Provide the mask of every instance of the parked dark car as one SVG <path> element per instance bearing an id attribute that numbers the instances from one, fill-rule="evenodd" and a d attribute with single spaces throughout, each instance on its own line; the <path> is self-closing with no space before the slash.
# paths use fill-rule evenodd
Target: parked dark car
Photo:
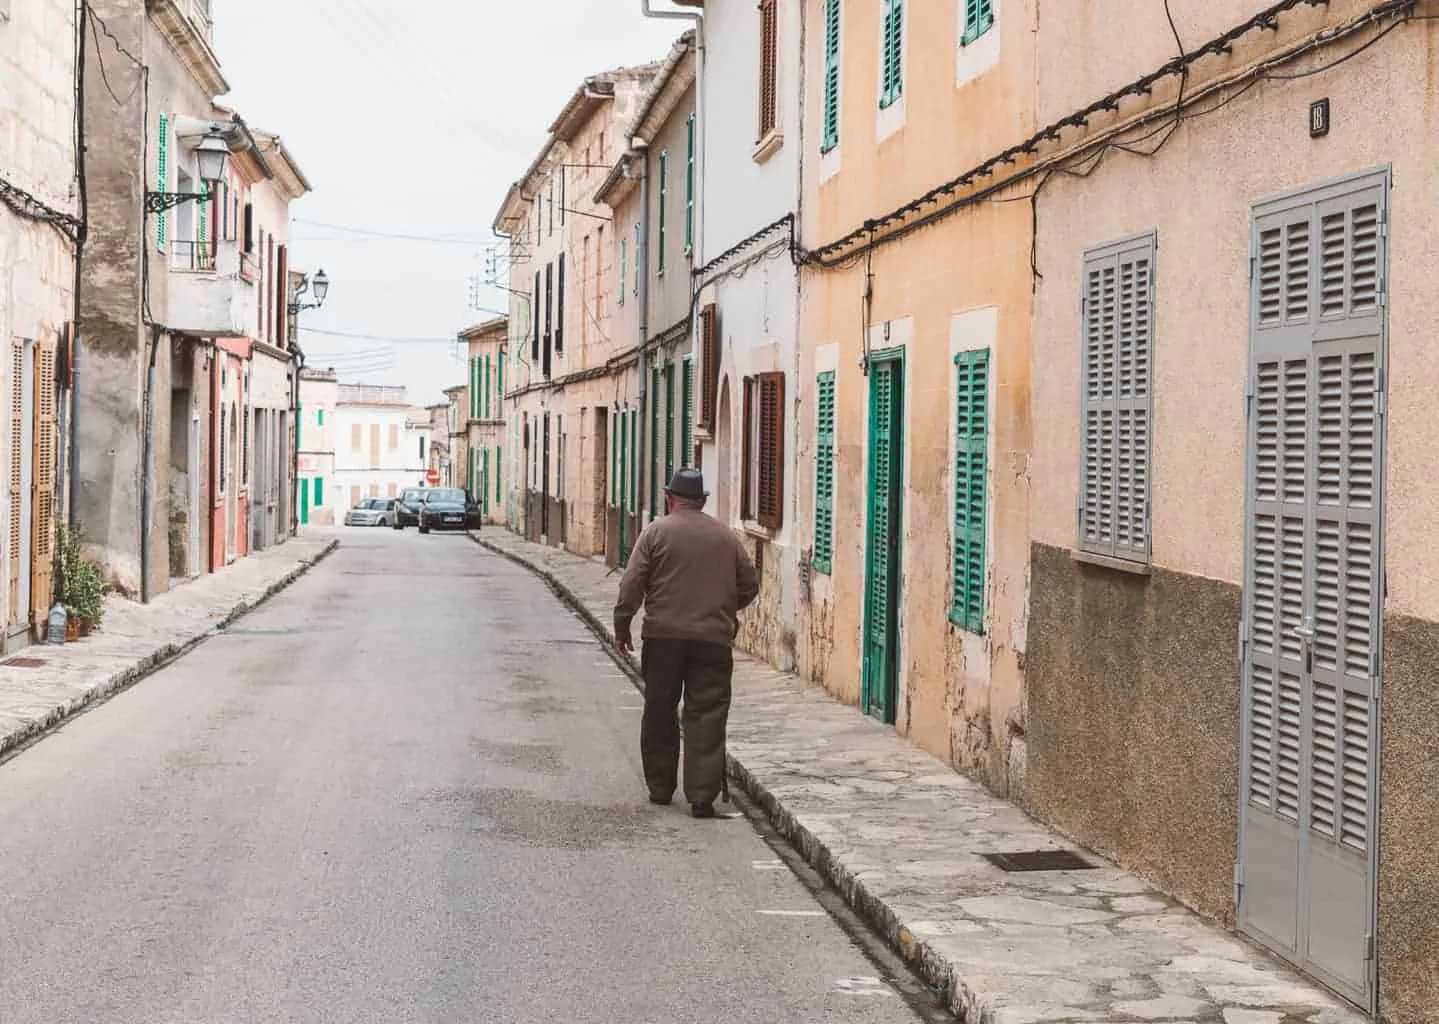
<path id="1" fill-rule="evenodd" d="M 430 491 L 421 505 L 418 520 L 419 531 L 423 534 L 435 530 L 459 530 L 478 529 L 481 524 L 480 509 L 466 491 L 458 488 L 438 488 Z"/>
<path id="2" fill-rule="evenodd" d="M 408 526 L 420 526 L 420 511 L 427 496 L 437 489 L 423 486 L 403 489 L 396 502 L 393 520 L 393 529 L 402 530 Z"/>

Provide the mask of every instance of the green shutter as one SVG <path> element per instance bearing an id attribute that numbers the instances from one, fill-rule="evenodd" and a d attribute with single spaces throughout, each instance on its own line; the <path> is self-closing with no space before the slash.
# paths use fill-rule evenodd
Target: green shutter
<path id="1" fill-rule="evenodd" d="M 609 474 L 610 486 L 610 507 L 618 507 L 619 479 L 618 475 L 620 424 L 616 422 L 617 412 L 610 417 L 610 470 Z"/>
<path id="2" fill-rule="evenodd" d="M 696 117 L 692 113 L 687 121 L 686 206 L 685 233 L 685 247 L 687 252 L 692 250 L 694 238 L 695 188 L 696 126 Z"/>
<path id="3" fill-rule="evenodd" d="M 496 418 L 503 419 L 504 379 L 504 363 L 505 352 L 502 348 L 496 358 L 496 374 L 497 378 L 496 389 L 496 397 L 499 408 Z"/>
<path id="4" fill-rule="evenodd" d="M 638 409 L 631 409 L 628 414 L 629 418 L 629 433 L 633 442 L 632 453 L 633 457 L 629 462 L 629 478 L 628 507 L 633 513 L 638 514 L 640 493 L 639 484 L 638 459 L 641 447 L 639 435 L 640 425 L 638 419 Z"/>
<path id="5" fill-rule="evenodd" d="M 481 478 L 481 495 L 480 499 L 483 517 L 488 518 L 490 510 L 489 505 L 489 490 L 488 485 L 490 473 L 490 451 L 487 447 L 483 452 L 483 470 Z"/>
<path id="6" fill-rule="evenodd" d="M 487 420 L 492 418 L 491 374 L 492 370 L 492 357 L 487 353 L 484 357 L 483 382 L 482 388 L 483 404 L 482 417 Z"/>
<path id="7" fill-rule="evenodd" d="M 817 416 L 816 429 L 814 538 L 812 564 L 815 570 L 828 574 L 832 572 L 834 512 L 835 428 L 836 374 L 832 370 L 817 377 Z"/>
<path id="8" fill-rule="evenodd" d="M 323 409 L 319 409 L 321 410 L 317 410 L 317 425 L 323 427 L 324 423 L 324 414 Z"/>
<path id="9" fill-rule="evenodd" d="M 986 572 L 985 557 L 987 509 L 987 461 L 989 442 L 989 351 L 982 349 L 956 355 L 956 450 L 954 470 L 954 512 L 951 578 L 952 582 L 950 621 L 970 632 L 983 633 Z"/>
<path id="10" fill-rule="evenodd" d="M 994 24 L 993 0 L 966 0 L 964 32 L 962 38 L 962 45 L 971 44 L 985 34 Z"/>
<path id="11" fill-rule="evenodd" d="M 324 482 L 322 477 L 316 477 L 314 480 L 314 504 L 317 509 L 324 505 Z"/>
<path id="12" fill-rule="evenodd" d="M 165 114 L 160 114 L 158 125 L 158 162 L 156 191 L 163 195 L 168 191 L 168 183 L 169 117 Z M 167 244 L 167 214 L 162 211 L 157 216 L 157 248 L 163 252 Z"/>
<path id="13" fill-rule="evenodd" d="M 661 152 L 659 160 L 659 198 L 658 221 L 658 250 L 656 261 L 658 273 L 663 274 L 666 267 L 666 248 L 668 193 L 668 152 Z"/>
<path id="14" fill-rule="evenodd" d="M 841 26 L 841 0 L 826 0 L 825 11 L 825 35 L 824 48 L 825 66 L 823 88 L 823 131 L 821 151 L 827 152 L 838 146 L 840 137 L 839 120 L 839 103 L 841 79 L 840 56 Z"/>
<path id="15" fill-rule="evenodd" d="M 306 526 L 309 522 L 309 516 L 310 508 L 308 480 L 304 478 L 298 478 L 298 486 L 300 501 L 300 523 Z"/>
<path id="16" fill-rule="evenodd" d="M 880 106 L 885 109 L 898 101 L 903 94 L 903 41 L 904 27 L 903 0 L 883 0 L 885 7 L 882 28 L 882 74 Z"/>
<path id="17" fill-rule="evenodd" d="M 619 306 L 624 306 L 628 280 L 628 238 L 621 238 L 620 243 L 619 278 L 618 301 Z"/>
<path id="18" fill-rule="evenodd" d="M 503 445 L 498 445 L 495 450 L 495 482 L 494 491 L 496 506 L 498 507 L 502 500 L 502 463 Z"/>
<path id="19" fill-rule="evenodd" d="M 665 381 L 665 424 L 664 428 L 665 444 L 665 467 L 664 480 L 666 484 L 672 479 L 675 467 L 674 457 L 675 429 L 674 417 L 675 403 L 675 364 L 671 362 L 666 364 L 664 375 Z"/>
<path id="20" fill-rule="evenodd" d="M 650 393 L 649 458 L 648 472 L 649 482 L 649 512 L 652 519 L 658 515 L 658 497 L 659 493 L 658 482 L 658 445 L 660 433 L 659 394 L 661 371 L 656 366 L 651 372 Z"/>
<path id="21" fill-rule="evenodd" d="M 693 467 L 694 455 L 693 421 L 694 369 L 693 356 L 685 356 L 683 360 L 683 368 L 681 388 L 681 456 L 680 463 L 683 468 Z"/>

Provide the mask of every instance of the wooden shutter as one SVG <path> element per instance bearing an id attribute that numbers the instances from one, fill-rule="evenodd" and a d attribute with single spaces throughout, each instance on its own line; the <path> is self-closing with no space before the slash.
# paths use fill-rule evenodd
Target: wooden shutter
<path id="1" fill-rule="evenodd" d="M 276 321 L 275 344 L 282 348 L 288 347 L 288 267 L 288 247 L 282 244 L 277 249 L 276 265 L 275 312 Z"/>
<path id="2" fill-rule="evenodd" d="M 888 107 L 897 101 L 903 93 L 903 37 L 904 25 L 903 0 L 884 0 L 885 6 L 881 37 L 882 57 L 881 108 Z"/>
<path id="3" fill-rule="evenodd" d="M 740 467 L 741 475 L 740 511 L 742 519 L 753 519 L 752 496 L 752 480 L 754 461 L 753 401 L 754 379 L 746 376 L 743 380 L 741 451 Z"/>
<path id="4" fill-rule="evenodd" d="M 759 127 L 758 138 L 762 140 L 777 127 L 777 0 L 761 0 L 760 6 L 761 32 L 759 100 Z"/>
<path id="5" fill-rule="evenodd" d="M 701 309 L 701 342 L 702 376 L 700 425 L 702 429 L 713 432 L 715 428 L 716 411 L 720 371 L 720 341 L 717 306 L 711 302 Z"/>
<path id="6" fill-rule="evenodd" d="M 157 182 L 155 190 L 163 196 L 168 190 L 169 122 L 168 115 L 161 113 L 158 120 Z M 159 251 L 164 252 L 167 244 L 167 213 L 163 210 L 157 214 L 156 245 Z"/>
<path id="7" fill-rule="evenodd" d="M 956 355 L 956 450 L 954 470 L 954 512 L 952 552 L 950 621 L 971 633 L 983 633 L 986 577 L 987 470 L 989 436 L 988 386 L 989 382 L 989 350 L 974 350 Z"/>
<path id="8" fill-rule="evenodd" d="M 566 314 L 565 289 L 566 267 L 566 258 L 562 252 L 558 258 L 557 270 L 555 326 L 554 337 L 554 346 L 556 354 L 564 354 L 564 333 Z"/>
<path id="9" fill-rule="evenodd" d="M 1083 551 L 1145 563 L 1149 557 L 1150 439 L 1154 237 L 1149 236 L 1093 252 L 1086 258 L 1083 309 L 1082 469 L 1079 509 L 1079 543 Z"/>
<path id="10" fill-rule="evenodd" d="M 813 567 L 819 572 L 832 573 L 834 511 L 835 433 L 836 372 L 831 371 L 819 375 L 817 379 L 814 540 L 812 558 Z"/>
<path id="11" fill-rule="evenodd" d="M 823 110 L 822 152 L 827 152 L 839 145 L 839 101 L 841 82 L 840 47 L 841 37 L 841 0 L 825 0 Z"/>
<path id="12" fill-rule="evenodd" d="M 693 410 L 694 388 L 694 364 L 692 356 L 684 356 L 683 363 L 681 389 L 681 464 L 684 469 L 694 465 L 694 438 L 693 433 L 694 421 Z"/>
<path id="13" fill-rule="evenodd" d="M 993 9 L 993 0 L 965 0 L 965 21 L 961 45 L 967 45 L 974 42 L 988 31 L 993 25 L 994 16 Z"/>
<path id="14" fill-rule="evenodd" d="M 494 498 L 497 508 L 502 500 L 502 462 L 503 446 L 497 445 L 495 451 L 495 477 Z"/>
<path id="15" fill-rule="evenodd" d="M 25 496 L 22 492 L 24 453 L 24 398 L 23 394 L 25 343 L 23 338 L 11 338 L 10 403 L 8 526 L 7 538 L 9 566 L 9 592 L 8 611 L 11 621 L 19 621 L 22 612 L 19 608 L 22 541 L 21 526 Z"/>
<path id="16" fill-rule="evenodd" d="M 756 518 L 762 527 L 778 530 L 783 522 L 784 458 L 784 407 L 785 379 L 783 373 L 767 373 L 759 375 L 757 382 L 759 409 L 759 431 Z"/>
<path id="17" fill-rule="evenodd" d="M 542 352 L 542 372 L 547 379 L 550 375 L 551 365 L 551 359 L 554 347 L 554 263 L 549 263 L 545 269 L 544 342 Z"/>
<path id="18" fill-rule="evenodd" d="M 541 273 L 537 270 L 534 277 L 534 281 L 531 305 L 531 312 L 533 323 L 531 349 L 531 359 L 533 364 L 538 364 L 540 357 L 540 319 L 541 285 Z"/>

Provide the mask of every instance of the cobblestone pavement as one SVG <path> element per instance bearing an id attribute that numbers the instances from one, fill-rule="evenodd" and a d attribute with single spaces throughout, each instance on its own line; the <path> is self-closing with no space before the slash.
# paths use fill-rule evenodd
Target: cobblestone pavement
<path id="1" fill-rule="evenodd" d="M 982 1024 L 1055 1024 L 1084 1021 L 1161 1021 L 1172 1024 L 1358 1024 L 1367 1018 L 1250 945 L 1195 916 L 1133 876 L 1086 853 L 1092 870 L 1009 874 L 981 857 L 986 853 L 1074 848 L 1061 837 L 880 724 L 829 697 L 822 688 L 737 654 L 730 736 L 731 771 L 782 831 L 868 921 L 912 962 L 937 990 L 949 992 L 950 1007 L 962 1020 Z M 608 636 L 619 576 L 599 563 L 536 545 L 496 528 L 476 537 L 482 545 L 532 566 Z"/>
<path id="2" fill-rule="evenodd" d="M 208 634 L 249 610 L 292 581 L 335 548 L 338 541 L 332 534 L 308 531 L 280 546 L 250 555 L 221 571 L 175 587 L 146 605 L 112 596 L 107 599 L 102 627 L 84 639 L 61 646 L 39 645 L 14 653 L 0 664 L 0 758 L 56 727 L 91 704 L 116 693 L 203 640 Z"/>

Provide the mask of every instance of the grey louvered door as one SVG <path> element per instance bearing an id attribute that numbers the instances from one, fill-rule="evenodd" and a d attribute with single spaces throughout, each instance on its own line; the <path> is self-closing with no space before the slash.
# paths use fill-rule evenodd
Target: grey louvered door
<path id="1" fill-rule="evenodd" d="M 1380 633 L 1385 231 L 1387 176 L 1370 175 L 1264 205 L 1254 211 L 1248 524 L 1243 665 L 1244 774 L 1239 911 L 1241 926 L 1357 1002 L 1372 1006 L 1374 889 Z"/>

